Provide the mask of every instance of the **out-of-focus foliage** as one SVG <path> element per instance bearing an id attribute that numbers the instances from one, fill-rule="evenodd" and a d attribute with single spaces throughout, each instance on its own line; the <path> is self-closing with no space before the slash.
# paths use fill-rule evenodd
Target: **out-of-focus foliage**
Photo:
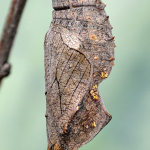
<path id="1" fill-rule="evenodd" d="M 107 4 L 106 13 L 110 16 L 109 20 L 114 28 L 113 33 L 117 47 L 115 50 L 115 65 L 108 79 L 99 85 L 99 90 L 109 113 L 113 116 L 112 120 L 90 143 L 82 147 L 81 150 L 134 150 L 146 150 L 150 149 L 150 145 L 149 141 L 150 137 L 150 121 L 149 117 L 150 111 L 150 34 L 150 8 L 149 10 L 150 0 L 127 0 L 125 1 L 111 0 L 102 1 Z M 45 110 L 46 106 L 44 92 L 44 53 L 43 46 L 45 34 L 49 27 L 52 17 L 52 9 L 51 0 L 42 1 L 33 0 L 28 1 L 20 23 L 18 33 L 10 55 L 10 62 L 12 65 L 11 75 L 3 80 L 3 83 L 0 92 L 0 150 L 46 150 L 47 145 L 46 132 Z M 7 15 L 11 0 L 0 0 L 0 30 L 1 32 Z"/>

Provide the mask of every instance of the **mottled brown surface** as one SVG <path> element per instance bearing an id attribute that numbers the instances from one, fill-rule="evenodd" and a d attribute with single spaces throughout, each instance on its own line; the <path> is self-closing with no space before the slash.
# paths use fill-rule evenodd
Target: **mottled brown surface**
<path id="1" fill-rule="evenodd" d="M 46 115 L 48 145 L 48 150 L 55 150 L 59 149 L 70 150 L 76 150 L 93 139 L 104 126 L 110 121 L 112 117 L 106 110 L 98 90 L 99 83 L 109 76 L 111 70 L 114 62 L 114 38 L 111 31 L 112 28 L 109 22 L 109 18 L 104 11 L 105 4 L 100 1 L 85 0 L 75 1 L 66 1 L 53 0 L 53 6 L 55 10 L 53 13 L 53 20 L 49 29 L 46 35 L 44 44 L 45 50 L 45 73 Z"/>

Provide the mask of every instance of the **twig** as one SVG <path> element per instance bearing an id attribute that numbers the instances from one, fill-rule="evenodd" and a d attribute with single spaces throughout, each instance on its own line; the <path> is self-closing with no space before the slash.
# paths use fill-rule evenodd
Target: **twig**
<path id="1" fill-rule="evenodd" d="M 11 6 L 7 19 L 6 24 L 5 24 L 3 32 L 0 43 L 0 83 L 1 85 L 2 78 L 8 75 L 9 75 L 11 66 L 10 65 L 8 62 L 8 58 L 10 53 L 11 48 L 13 44 L 14 39 L 17 31 L 18 26 L 23 10 L 27 0 L 12 0 Z"/>

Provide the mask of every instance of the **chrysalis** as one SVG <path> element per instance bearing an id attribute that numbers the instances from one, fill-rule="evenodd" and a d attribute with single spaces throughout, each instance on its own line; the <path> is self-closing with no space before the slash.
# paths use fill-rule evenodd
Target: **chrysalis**
<path id="1" fill-rule="evenodd" d="M 106 5 L 101 2 L 101 0 L 53 0 L 53 19 L 49 29 L 45 37 L 44 50 L 45 48 L 45 71 L 46 117 L 47 130 L 48 146 L 47 150 L 76 150 L 94 138 L 98 133 L 111 119 L 111 115 L 107 112 L 100 95 L 98 88 L 99 83 L 109 76 L 111 70 L 114 63 L 114 38 L 111 33 L 112 28 L 109 22 L 109 18 L 104 11 Z"/>

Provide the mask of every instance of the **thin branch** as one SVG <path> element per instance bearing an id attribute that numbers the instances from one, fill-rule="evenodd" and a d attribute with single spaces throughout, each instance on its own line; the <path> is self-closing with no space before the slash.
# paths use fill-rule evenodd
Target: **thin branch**
<path id="1" fill-rule="evenodd" d="M 13 44 L 14 39 L 17 31 L 18 26 L 23 10 L 27 0 L 12 0 L 12 1 L 9 13 L 5 24 L 3 32 L 0 43 L 0 83 L 1 85 L 2 78 L 8 75 L 9 75 L 11 66 L 10 65 L 8 62 L 8 60 L 11 48 Z"/>

